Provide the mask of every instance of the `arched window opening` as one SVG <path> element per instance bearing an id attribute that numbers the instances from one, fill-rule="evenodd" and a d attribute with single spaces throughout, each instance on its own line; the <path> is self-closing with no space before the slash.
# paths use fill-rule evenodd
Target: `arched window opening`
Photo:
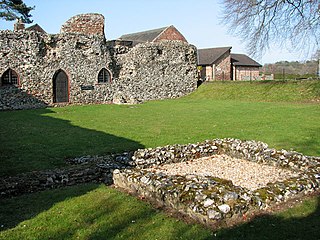
<path id="1" fill-rule="evenodd" d="M 109 71 L 107 69 L 103 68 L 102 68 L 99 73 L 98 76 L 98 83 L 110 83 L 111 81 L 111 75 Z"/>
<path id="2" fill-rule="evenodd" d="M 18 76 L 16 72 L 13 70 L 9 68 L 8 70 L 4 72 L 1 78 L 1 84 L 2 86 L 7 85 L 12 85 L 17 86 L 19 82 L 18 80 Z"/>
<path id="3" fill-rule="evenodd" d="M 69 102 L 69 83 L 67 74 L 62 70 L 60 68 L 55 74 L 53 78 L 53 101 L 54 103 L 58 103 Z"/>

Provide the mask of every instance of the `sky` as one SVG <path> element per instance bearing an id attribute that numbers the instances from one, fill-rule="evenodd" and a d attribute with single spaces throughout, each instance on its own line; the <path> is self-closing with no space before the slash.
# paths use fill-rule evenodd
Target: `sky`
<path id="1" fill-rule="evenodd" d="M 52 34 L 59 33 L 62 25 L 70 18 L 78 14 L 89 13 L 99 13 L 105 16 L 105 33 L 107 40 L 118 39 L 121 35 L 173 25 L 184 35 L 188 42 L 199 48 L 223 47 L 232 46 L 231 53 L 242 53 L 247 54 L 245 43 L 240 38 L 229 34 L 226 26 L 221 23 L 221 19 L 223 15 L 223 9 L 222 0 L 23 0 L 29 6 L 35 6 L 35 10 L 31 11 L 33 23 L 29 25 L 37 23 L 47 32 Z M 271 44 L 270 49 L 260 58 L 253 58 L 261 64 L 274 63 L 280 61 L 300 61 L 305 60 L 306 56 L 298 52 L 292 52 L 285 47 L 280 47 Z M 13 29 L 14 22 L 8 22 L 0 19 L 0 30 Z"/>

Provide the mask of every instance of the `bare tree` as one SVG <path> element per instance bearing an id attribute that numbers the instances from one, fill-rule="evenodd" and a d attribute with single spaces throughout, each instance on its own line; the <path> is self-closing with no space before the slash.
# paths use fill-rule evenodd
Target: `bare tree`
<path id="1" fill-rule="evenodd" d="M 241 37 L 247 43 L 248 53 L 259 57 L 268 49 L 271 42 L 281 45 L 286 45 L 291 42 L 290 47 L 305 53 L 318 50 L 320 46 L 320 0 L 223 0 L 224 6 L 224 10 L 223 23 L 228 26 L 231 32 Z"/>
<path id="2" fill-rule="evenodd" d="M 320 59 L 320 49 L 319 49 L 313 54 L 312 59 L 316 60 Z"/>
<path id="3" fill-rule="evenodd" d="M 29 7 L 21 0 L 0 0 L 0 20 L 1 18 L 7 21 L 12 21 L 18 19 L 25 23 L 31 23 L 32 21 L 30 18 L 33 16 L 29 12 L 35 8 L 33 7 Z"/>

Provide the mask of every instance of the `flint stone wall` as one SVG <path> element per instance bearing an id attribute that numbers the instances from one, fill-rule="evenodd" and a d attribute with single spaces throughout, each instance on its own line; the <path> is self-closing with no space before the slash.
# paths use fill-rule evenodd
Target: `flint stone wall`
<path id="1" fill-rule="evenodd" d="M 105 20 L 103 15 L 99 14 L 80 14 L 71 18 L 65 23 L 62 25 L 60 33 L 80 33 L 88 35 L 99 35 L 104 36 L 104 24 Z"/>
<path id="2" fill-rule="evenodd" d="M 103 182 L 111 179 L 109 171 L 104 171 L 100 168 L 91 166 L 91 167 L 86 166 L 84 167 L 81 166 L 76 168 L 51 170 L 40 172 L 37 171 L 18 175 L 18 176 L 3 178 L 0 179 L 0 198 L 3 198 L 21 195 L 21 194 L 37 192 L 48 189 L 58 188 L 60 187 L 69 186 L 82 183 L 95 182 Z"/>
<path id="3" fill-rule="evenodd" d="M 53 105 L 53 77 L 58 70 L 63 70 L 69 78 L 69 104 L 107 103 L 114 102 L 123 103 L 136 103 L 141 101 L 179 97 L 190 93 L 196 89 L 196 52 L 195 47 L 186 43 L 174 41 L 163 41 L 156 43 L 150 43 L 140 44 L 132 48 L 121 46 L 109 47 L 104 36 L 73 33 L 65 33 L 52 35 L 31 31 L 0 31 L 0 77 L 9 68 L 13 69 L 18 75 L 19 81 L 19 86 L 0 86 L 0 110 L 33 108 L 41 106 Z M 110 83 L 98 83 L 98 73 L 103 68 L 107 68 L 113 77 Z M 13 92 L 20 92 L 15 99 Z"/>
<path id="4" fill-rule="evenodd" d="M 64 187 L 89 182 L 111 184 L 112 182 L 112 172 L 116 169 L 128 168 L 130 166 L 127 160 L 129 155 L 125 153 L 120 156 L 118 155 L 94 156 L 84 156 L 68 160 L 67 162 L 69 166 L 65 168 L 42 171 L 35 171 L 12 176 L 4 177 L 0 178 L 0 198 L 6 198 L 44 190 Z"/>
<path id="5" fill-rule="evenodd" d="M 197 74 L 196 69 L 194 64 L 197 60 L 196 55 L 196 48 L 186 43 L 174 41 L 160 41 L 162 42 L 139 44 L 130 50 L 125 54 L 117 54 L 117 62 L 121 70 L 119 72 L 119 83 L 118 92 L 123 93 L 130 98 L 137 98 L 144 101 L 158 99 L 175 98 L 183 96 L 195 90 Z"/>

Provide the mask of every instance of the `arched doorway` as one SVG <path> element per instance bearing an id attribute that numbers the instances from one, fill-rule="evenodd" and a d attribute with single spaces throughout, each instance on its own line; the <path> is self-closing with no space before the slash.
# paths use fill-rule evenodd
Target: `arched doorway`
<path id="1" fill-rule="evenodd" d="M 56 103 L 69 102 L 69 84 L 68 77 L 64 71 L 60 69 L 55 74 L 53 78 L 53 102 Z"/>

